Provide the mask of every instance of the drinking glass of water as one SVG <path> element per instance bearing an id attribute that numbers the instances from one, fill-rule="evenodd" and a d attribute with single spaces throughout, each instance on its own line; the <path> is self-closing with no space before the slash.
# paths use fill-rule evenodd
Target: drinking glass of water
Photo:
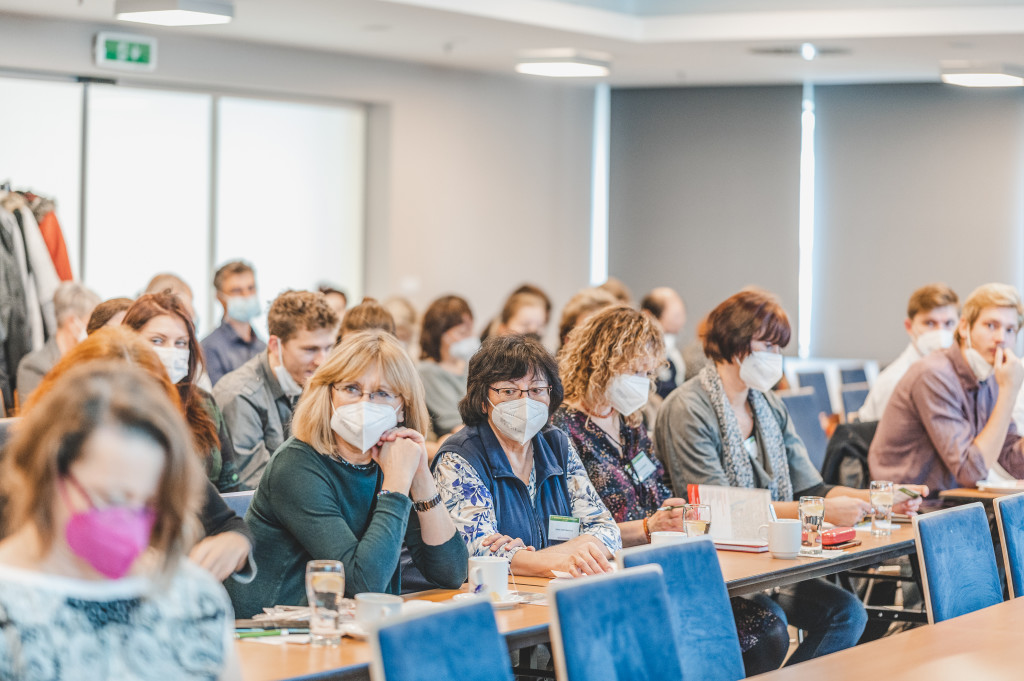
<path id="1" fill-rule="evenodd" d="M 311 609 L 310 616 L 310 626 L 311 644 L 316 645 L 336 645 L 340 643 L 341 633 L 339 622 L 345 590 L 345 576 L 342 562 L 335 560 L 310 560 L 306 567 L 306 587 L 307 599 Z"/>
<path id="2" fill-rule="evenodd" d="M 804 496 L 799 498 L 799 515 L 802 526 L 803 534 L 802 546 L 804 553 L 815 555 L 820 554 L 822 550 L 821 537 L 821 532 L 824 519 L 824 507 L 825 501 L 823 497 L 815 496 Z"/>
<path id="3" fill-rule="evenodd" d="M 872 521 L 871 532 L 872 536 L 890 536 L 892 531 L 891 521 L 894 498 L 894 486 L 892 481 L 871 481 L 870 486 L 870 502 L 872 506 Z"/>
<path id="4" fill-rule="evenodd" d="M 688 537 L 701 536 L 710 533 L 711 525 L 711 506 L 703 504 L 687 504 L 684 508 L 684 529 Z"/>

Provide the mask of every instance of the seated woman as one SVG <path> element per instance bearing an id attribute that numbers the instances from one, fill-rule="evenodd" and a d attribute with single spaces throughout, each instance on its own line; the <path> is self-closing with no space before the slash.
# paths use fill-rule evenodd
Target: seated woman
<path id="1" fill-rule="evenodd" d="M 206 454 L 205 460 L 208 477 L 220 492 L 231 492 L 243 490 L 234 460 L 234 450 L 221 412 L 210 393 L 196 385 L 195 380 L 203 360 L 202 352 L 191 317 L 181 299 L 168 291 L 141 296 L 126 312 L 122 324 L 135 331 L 146 341 L 151 343 L 164 365 L 172 383 L 176 384 L 193 436 L 200 451 Z"/>
<path id="2" fill-rule="evenodd" d="M 195 514 L 202 500 L 203 475 L 185 422 L 161 385 L 142 370 L 121 363 L 91 362 L 69 371 L 25 416 L 5 453 L 2 475 L 9 533 L 0 546 L 0 678 L 240 679 L 234 652 L 232 610 L 223 589 L 207 574 L 184 559 Z"/>
<path id="3" fill-rule="evenodd" d="M 683 531 L 682 509 L 658 511 L 664 505 L 682 505 L 686 501 L 673 497 L 643 418 L 643 408 L 651 394 L 652 378 L 665 360 L 662 334 L 651 316 L 620 304 L 601 310 L 568 335 L 558 359 L 566 400 L 552 417 L 552 424 L 567 433 L 585 465 L 589 477 L 618 524 L 624 546 L 649 543 L 651 531 Z M 740 597 L 732 600 L 747 677 L 780 667 L 789 648 L 789 637 L 783 613 L 769 598 L 757 603 Z"/>
<path id="4" fill-rule="evenodd" d="M 459 412 L 458 402 L 465 396 L 467 384 L 466 373 L 469 360 L 481 345 L 473 333 L 473 316 L 468 304 L 463 298 L 456 296 L 444 296 L 431 303 L 424 314 L 420 336 L 421 360 L 417 368 L 424 385 L 426 402 L 434 435 L 440 439 L 462 427 L 462 418 Z"/>
<path id="5" fill-rule="evenodd" d="M 334 559 L 344 562 L 346 596 L 362 592 L 400 593 L 399 554 L 404 540 L 418 569 L 431 583 L 444 588 L 458 588 L 467 578 L 467 551 L 443 506 L 428 468 L 423 436 L 427 418 L 422 387 L 410 358 L 394 335 L 379 330 L 348 334 L 309 380 L 293 416 L 291 437 L 274 454 L 264 472 L 246 517 L 256 538 L 257 577 L 248 585 L 228 584 L 238 617 L 248 617 L 268 606 L 305 604 L 304 569 L 311 559 Z"/>
<path id="6" fill-rule="evenodd" d="M 667 464 L 674 490 L 681 493 L 689 483 L 769 489 L 777 517 L 797 518 L 799 496 L 825 496 L 825 520 L 844 527 L 859 522 L 870 508 L 868 491 L 824 484 L 794 428 L 784 404 L 771 390 L 783 375 L 781 350 L 790 340 L 791 330 L 788 318 L 774 294 L 750 287 L 727 299 L 712 311 L 701 326 L 700 333 L 706 355 L 715 363 L 675 390 L 663 403 L 655 429 L 656 447 Z M 787 664 L 793 664 L 855 645 L 867 622 L 864 608 L 854 595 L 820 578 L 781 588 L 773 597 L 786 613 L 789 623 L 809 632 Z M 915 512 L 920 503 L 920 499 L 896 505 L 895 512 Z"/>
<path id="7" fill-rule="evenodd" d="M 163 363 L 153 350 L 153 346 L 125 327 L 100 328 L 66 354 L 46 376 L 23 409 L 23 413 L 31 413 L 44 396 L 51 392 L 67 372 L 85 363 L 100 360 L 119 361 L 140 368 L 164 386 L 170 400 L 184 414 L 180 401 L 178 388 L 170 382 Z M 205 535 L 190 551 L 189 558 L 222 581 L 230 576 L 239 581 L 246 581 L 252 578 L 255 568 L 251 561 L 252 537 L 243 519 L 239 517 L 227 506 L 214 486 L 207 480 L 204 501 L 199 516 Z"/>
<path id="8" fill-rule="evenodd" d="M 510 558 L 514 574 L 550 577 L 552 569 L 577 575 L 611 571 L 610 556 L 622 546 L 620 531 L 592 485 L 576 451 L 563 432 L 547 423 L 562 402 L 563 391 L 554 359 L 536 338 L 518 335 L 505 335 L 488 338 L 470 361 L 467 396 L 459 403 L 465 427 L 444 441 L 432 466 L 444 501 L 472 555 L 497 555 Z"/>

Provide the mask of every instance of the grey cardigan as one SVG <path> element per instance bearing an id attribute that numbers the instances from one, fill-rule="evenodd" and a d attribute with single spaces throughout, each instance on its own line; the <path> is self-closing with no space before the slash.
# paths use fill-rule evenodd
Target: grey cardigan
<path id="1" fill-rule="evenodd" d="M 655 442 L 658 453 L 665 465 L 676 496 L 684 496 L 687 484 L 731 485 L 725 473 L 722 459 L 724 452 L 720 427 L 709 396 L 697 375 L 672 392 L 662 404 L 655 427 Z M 778 422 L 783 434 L 792 486 L 795 493 L 821 485 L 823 479 L 809 458 L 803 443 L 796 433 L 785 406 L 777 396 L 771 393 L 764 393 L 768 403 Z M 756 486 L 767 489 L 772 476 L 769 463 L 757 428 L 755 427 L 759 456 L 752 463 Z"/>

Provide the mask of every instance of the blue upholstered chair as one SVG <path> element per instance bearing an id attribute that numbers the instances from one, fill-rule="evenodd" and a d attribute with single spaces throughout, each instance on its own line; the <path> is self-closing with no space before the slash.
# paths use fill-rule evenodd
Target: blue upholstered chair
<path id="1" fill-rule="evenodd" d="M 667 592 L 660 565 L 648 565 L 611 574 L 587 577 L 549 586 L 551 640 L 557 679 L 561 681 L 672 681 L 683 679 L 677 640 Z"/>
<path id="2" fill-rule="evenodd" d="M 829 390 L 827 377 L 824 371 L 808 371 L 806 372 L 797 372 L 797 380 L 800 387 L 811 387 L 814 389 L 815 399 L 818 411 L 828 415 L 836 412 Z"/>
<path id="3" fill-rule="evenodd" d="M 371 648 L 370 674 L 372 681 L 441 681 L 449 679 L 460 681 L 513 681 L 513 675 L 507 645 L 498 630 L 490 600 L 477 600 L 469 603 L 460 603 L 395 619 L 372 631 L 368 637 Z"/>
<path id="4" fill-rule="evenodd" d="M 672 544 L 639 546 L 621 551 L 615 556 L 620 568 L 629 568 L 649 564 L 661 565 L 672 608 L 672 621 L 677 633 L 684 679 L 707 681 L 737 681 L 745 676 L 743 660 L 734 618 L 727 590 L 713 543 L 709 537 L 699 537 Z"/>
<path id="5" fill-rule="evenodd" d="M 913 521 L 921 567 L 925 601 L 930 624 L 939 622 L 1002 602 L 1002 590 L 986 513 L 981 502 L 915 516 Z"/>
<path id="6" fill-rule="evenodd" d="M 224 493 L 220 495 L 229 508 L 230 508 L 240 517 L 244 517 L 252 501 L 255 491 L 251 490 L 249 491 Z"/>
<path id="7" fill-rule="evenodd" d="M 995 511 L 1004 559 L 1010 598 L 1015 598 L 1024 594 L 1024 493 L 996 498 L 994 502 Z"/>
<path id="8" fill-rule="evenodd" d="M 822 410 L 813 388 L 801 388 L 793 390 L 781 391 L 777 393 L 786 406 L 795 429 L 806 447 L 808 455 L 817 469 L 821 470 L 824 460 L 828 441 L 819 416 Z"/>
<path id="9" fill-rule="evenodd" d="M 869 393 L 869 385 L 865 382 L 861 383 L 855 383 L 842 386 L 841 392 L 844 414 L 848 415 L 858 411 L 864 404 Z"/>
<path id="10" fill-rule="evenodd" d="M 867 379 L 866 370 L 863 368 L 853 368 L 849 369 L 840 369 L 841 384 L 845 385 L 850 384 L 867 383 Z"/>

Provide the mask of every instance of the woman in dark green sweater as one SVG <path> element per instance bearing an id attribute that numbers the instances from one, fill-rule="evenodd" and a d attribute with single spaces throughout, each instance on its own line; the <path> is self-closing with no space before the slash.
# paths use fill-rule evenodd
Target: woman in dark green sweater
<path id="1" fill-rule="evenodd" d="M 347 597 L 362 592 L 400 593 L 399 554 L 404 540 L 417 567 L 428 580 L 443 588 L 457 588 L 466 580 L 468 553 L 441 501 L 429 467 L 422 433 L 428 423 L 421 382 L 412 361 L 394 336 L 377 330 L 348 335 L 309 380 L 292 418 L 292 436 L 274 454 L 263 475 L 246 516 L 255 539 L 255 560 L 259 571 L 251 584 L 228 584 L 237 617 L 248 617 L 276 604 L 305 604 L 304 571 L 307 560 L 334 559 L 344 562 Z"/>

